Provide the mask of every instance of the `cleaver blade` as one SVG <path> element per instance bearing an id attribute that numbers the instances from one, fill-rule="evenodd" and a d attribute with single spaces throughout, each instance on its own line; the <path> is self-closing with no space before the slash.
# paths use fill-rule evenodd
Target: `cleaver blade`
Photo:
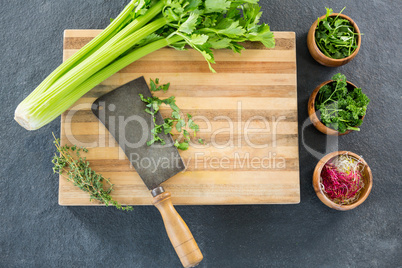
<path id="1" fill-rule="evenodd" d="M 158 143 L 148 146 L 147 141 L 151 140 L 152 135 L 150 130 L 154 128 L 151 115 L 145 111 L 146 105 L 139 96 L 140 93 L 146 98 L 152 96 L 144 77 L 140 77 L 104 95 L 96 100 L 92 106 L 92 111 L 105 126 L 116 140 L 135 169 L 150 191 L 155 189 L 163 182 L 185 169 L 184 163 L 176 147 L 170 134 L 162 133 L 158 135 L 166 142 L 165 146 Z M 155 116 L 157 125 L 163 124 L 163 119 L 159 111 Z"/>
<path id="2" fill-rule="evenodd" d="M 165 191 L 160 184 L 180 172 L 185 170 L 185 166 L 181 158 L 170 134 L 162 133 L 158 135 L 167 142 L 164 146 L 159 143 L 148 146 L 146 142 L 151 139 L 152 135 L 151 131 L 154 127 L 151 115 L 145 112 L 146 106 L 138 94 L 142 94 L 146 98 L 152 96 L 144 77 L 140 77 L 104 95 L 96 100 L 93 104 L 91 109 L 96 116 L 105 126 L 118 143 L 133 166 L 150 191 L 153 197 L 152 203 L 157 207 L 162 216 L 167 233 L 172 244 L 184 268 L 185 267 L 193 267 L 199 264 L 203 258 L 202 254 L 189 228 L 175 209 L 171 200 L 171 194 Z M 155 121 L 158 125 L 163 124 L 163 119 L 159 111 L 155 116 Z"/>

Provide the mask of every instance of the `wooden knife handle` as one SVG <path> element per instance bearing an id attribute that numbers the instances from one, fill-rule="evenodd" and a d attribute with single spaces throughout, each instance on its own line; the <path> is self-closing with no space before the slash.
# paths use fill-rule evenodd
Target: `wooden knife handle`
<path id="1" fill-rule="evenodd" d="M 191 232 L 186 224 L 181 217 L 177 212 L 174 207 L 171 201 L 171 194 L 167 192 L 163 192 L 153 198 L 153 203 L 158 209 L 162 216 L 167 233 L 170 240 L 184 268 L 185 267 L 193 267 L 199 264 L 203 258 L 203 256 Z"/>

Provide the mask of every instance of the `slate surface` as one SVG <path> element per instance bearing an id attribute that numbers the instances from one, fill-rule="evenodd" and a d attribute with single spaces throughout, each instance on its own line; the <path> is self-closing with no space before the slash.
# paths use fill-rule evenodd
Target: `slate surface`
<path id="1" fill-rule="evenodd" d="M 261 0 L 263 13 L 262 21 L 268 22 L 273 30 L 295 31 L 297 35 L 298 86 L 299 122 L 301 126 L 307 118 L 306 106 L 309 94 L 317 85 L 337 72 L 344 72 L 349 80 L 362 87 L 372 101 L 361 132 L 339 138 L 339 148 L 362 154 L 373 170 L 374 184 L 372 193 L 362 206 L 350 212 L 337 212 L 326 207 L 317 198 L 311 185 L 311 177 L 317 160 L 303 144 L 322 152 L 327 138 L 310 126 L 304 130 L 304 141 L 300 134 L 301 203 L 296 205 L 238 206 L 183 206 L 176 208 L 190 227 L 205 257 L 201 267 L 402 267 L 401 195 L 402 181 L 399 171 L 401 160 L 401 123 L 398 117 L 401 113 L 401 39 L 400 35 L 402 3 L 394 0 L 348 1 Z M 133 212 L 127 213 L 104 207 L 60 207 L 57 203 L 58 177 L 52 174 L 50 160 L 54 152 L 52 145 L 51 132 L 59 133 L 59 119 L 34 133 L 21 129 L 13 119 L 14 110 L 18 103 L 62 61 L 62 35 L 65 28 L 97 29 L 105 27 L 110 17 L 115 16 L 127 1 L 85 0 L 45 0 L 11 1 L 1 0 L 0 19 L 0 99 L 2 103 L 0 110 L 0 149 L 2 157 L 0 163 L 0 267 L 180 267 L 179 261 L 170 245 L 158 212 L 154 207 L 137 207 Z M 329 6 L 337 11 L 347 5 L 345 13 L 354 18 L 364 35 L 360 54 L 348 65 L 334 69 L 321 66 L 312 59 L 306 47 L 306 35 L 312 22 L 325 12 L 324 7 Z M 331 140 L 330 151 L 338 149 Z"/>

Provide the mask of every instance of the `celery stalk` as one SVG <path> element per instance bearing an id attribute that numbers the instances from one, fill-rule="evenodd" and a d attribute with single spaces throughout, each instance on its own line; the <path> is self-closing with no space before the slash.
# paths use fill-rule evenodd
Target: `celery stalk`
<path id="1" fill-rule="evenodd" d="M 71 68 L 81 61 L 86 57 L 92 54 L 96 49 L 100 47 L 112 38 L 115 32 L 126 19 L 129 18 L 130 14 L 135 7 L 135 3 L 139 0 L 134 0 L 129 3 L 112 23 L 106 28 L 97 36 L 88 43 L 76 53 L 64 62 L 51 73 L 26 99 L 33 98 L 49 88 L 58 78 L 64 74 Z"/>
<path id="2" fill-rule="evenodd" d="M 99 71 L 77 87 L 74 91 L 71 91 L 69 95 L 55 103 L 47 107 L 43 111 L 44 114 L 46 114 L 46 120 L 41 121 L 40 127 L 49 123 L 70 107 L 81 97 L 87 92 L 120 70 L 137 60 L 153 52 L 169 45 L 177 42 L 183 40 L 183 38 L 179 36 L 174 36 L 167 39 L 162 39 L 149 44 L 135 50 L 131 52 L 125 56 L 117 60 L 108 66 Z"/>
<path id="3" fill-rule="evenodd" d="M 166 18 L 160 18 L 148 24 L 114 45 L 106 49 L 100 54 L 94 54 L 90 56 L 77 66 L 71 69 L 69 73 L 60 78 L 45 92 L 45 96 L 42 96 L 41 100 L 36 102 L 32 112 L 33 116 L 37 111 L 42 109 L 55 100 L 61 99 L 77 86 L 102 68 L 109 64 L 123 53 L 143 39 L 166 24 Z"/>
<path id="4" fill-rule="evenodd" d="M 111 38 L 107 44 L 98 51 L 87 57 L 54 82 L 49 88 L 37 95 L 28 96 L 25 100 L 18 105 L 15 112 L 15 120 L 24 127 L 29 130 L 34 130 L 39 128 L 49 122 L 46 118 L 51 117 L 52 111 L 50 113 L 48 108 L 51 104 L 66 101 L 65 97 L 75 90 L 79 90 L 78 86 L 88 78 L 112 62 L 122 54 L 128 50 L 137 43 L 160 28 L 166 25 L 167 22 L 165 18 L 159 18 L 143 26 L 147 22 L 151 19 L 153 15 L 159 13 L 162 6 L 157 4 L 154 9 L 150 8 L 148 16 L 139 17 L 135 28 L 143 27 L 132 33 L 133 27 L 126 31 L 117 38 Z M 77 95 L 83 95 L 88 91 L 82 91 Z"/>
<path id="5" fill-rule="evenodd" d="M 226 48 L 238 53 L 244 48 L 241 42 L 250 41 L 262 42 L 266 47 L 272 48 L 275 44 L 274 37 L 268 24 L 263 23 L 259 24 L 261 6 L 257 5 L 258 0 L 237 0 L 230 4 L 228 0 L 218 4 L 214 1 L 206 0 L 189 1 L 177 0 L 132 0 L 115 20 L 97 37 L 54 71 L 24 100 L 19 104 L 15 111 L 15 120 L 28 130 L 38 129 L 53 120 L 93 87 L 132 62 L 158 49 L 169 45 L 181 51 L 187 45 L 200 52 L 214 73 L 211 63 L 215 63 L 213 49 L 222 49 Z"/>

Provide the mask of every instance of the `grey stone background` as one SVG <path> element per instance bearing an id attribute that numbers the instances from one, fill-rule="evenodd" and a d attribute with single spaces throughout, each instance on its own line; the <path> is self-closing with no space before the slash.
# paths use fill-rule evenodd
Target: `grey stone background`
<path id="1" fill-rule="evenodd" d="M 310 127 L 305 130 L 305 141 L 300 140 L 300 167 L 301 203 L 296 205 L 224 206 L 181 206 L 177 209 L 191 229 L 205 257 L 201 267 L 402 267 L 401 194 L 401 113 L 401 0 L 320 1 L 316 0 L 261 0 L 263 13 L 262 21 L 270 24 L 273 31 L 296 31 L 297 37 L 299 124 L 307 119 L 307 103 L 309 95 L 316 86 L 338 72 L 345 73 L 349 80 L 360 86 L 372 101 L 360 133 L 353 133 L 339 138 L 339 149 L 349 150 L 362 155 L 371 166 L 374 177 L 374 186 L 371 194 L 364 204 L 353 211 L 339 212 L 327 208 L 316 197 L 311 184 L 313 170 L 318 160 L 305 150 L 303 143 L 322 151 L 327 137 Z M 154 207 L 138 207 L 128 213 L 102 207 L 62 207 L 58 205 L 58 177 L 52 174 L 50 159 L 54 153 L 51 132 L 59 133 L 60 124 L 58 119 L 38 131 L 29 132 L 19 127 L 13 119 L 14 109 L 62 60 L 62 35 L 64 29 L 105 28 L 110 18 L 117 15 L 128 1 L 86 0 L 0 0 L 0 129 L 0 267 L 180 267 L 180 263 L 170 244 L 158 212 Z M 316 63 L 309 54 L 306 45 L 306 35 L 315 18 L 325 13 L 325 5 L 338 11 L 347 6 L 345 13 L 354 19 L 364 34 L 360 53 L 351 63 L 339 68 L 327 68 Z"/>

